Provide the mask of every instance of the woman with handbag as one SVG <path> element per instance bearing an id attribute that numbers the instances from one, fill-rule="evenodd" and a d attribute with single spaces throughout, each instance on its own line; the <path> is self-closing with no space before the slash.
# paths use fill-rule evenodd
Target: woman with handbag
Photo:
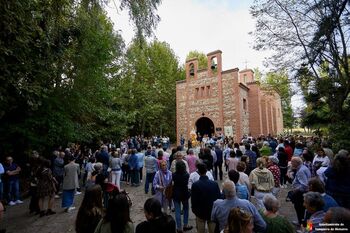
<path id="1" fill-rule="evenodd" d="M 160 170 L 158 170 L 154 178 L 153 183 L 153 188 L 154 186 L 156 191 L 155 198 L 159 200 L 163 208 L 163 212 L 167 214 L 168 208 L 170 206 L 170 202 L 169 197 L 167 198 L 165 194 L 165 192 L 167 188 L 167 186 L 170 186 L 172 181 L 172 175 L 171 171 L 167 169 L 167 164 L 166 160 L 162 160 L 160 163 Z"/>
<path id="2" fill-rule="evenodd" d="M 182 161 L 177 161 L 175 167 L 175 172 L 172 177 L 173 181 L 173 194 L 172 196 L 175 208 L 175 215 L 177 232 L 179 233 L 185 231 L 191 230 L 193 227 L 188 225 L 189 205 L 189 201 L 190 194 L 188 188 L 189 173 L 186 170 L 186 166 L 184 162 Z M 181 213 L 181 203 L 183 207 L 183 226 L 182 228 Z"/>
<path id="3" fill-rule="evenodd" d="M 37 175 L 38 179 L 37 190 L 37 196 L 39 199 L 40 217 L 42 217 L 46 215 L 51 215 L 57 213 L 52 210 L 54 203 L 54 197 L 56 190 L 56 181 L 52 174 L 52 172 L 50 168 L 51 164 L 52 163 L 48 160 L 44 159 L 41 166 L 38 170 Z M 47 202 L 48 208 L 46 212 L 44 209 L 44 203 L 47 196 L 48 200 Z"/>

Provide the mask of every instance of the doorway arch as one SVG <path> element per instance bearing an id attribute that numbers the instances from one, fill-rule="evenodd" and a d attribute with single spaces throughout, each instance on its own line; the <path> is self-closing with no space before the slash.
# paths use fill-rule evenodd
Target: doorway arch
<path id="1" fill-rule="evenodd" d="M 198 119 L 195 124 L 196 126 L 196 132 L 197 134 L 200 133 L 201 137 L 206 134 L 210 137 L 214 136 L 214 124 L 212 120 L 206 117 L 202 117 Z"/>

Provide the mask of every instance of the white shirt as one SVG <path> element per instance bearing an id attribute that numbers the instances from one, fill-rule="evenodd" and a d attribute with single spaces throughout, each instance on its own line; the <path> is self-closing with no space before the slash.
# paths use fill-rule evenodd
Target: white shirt
<path id="1" fill-rule="evenodd" d="M 238 183 L 241 185 L 246 185 L 249 190 L 250 187 L 250 183 L 249 178 L 247 174 L 243 172 L 239 172 L 239 176 L 240 175 Z"/>
<path id="2" fill-rule="evenodd" d="M 330 158 L 329 160 L 328 156 L 320 157 L 322 156 L 316 155 L 313 160 L 313 164 L 314 166 L 315 162 L 321 162 L 322 164 L 322 166 L 328 167 L 330 164 Z"/>
<path id="3" fill-rule="evenodd" d="M 191 173 L 189 178 L 188 185 L 188 189 L 191 189 L 193 183 L 194 183 L 199 180 L 200 176 L 198 172 L 196 171 L 192 173 Z M 209 179 L 210 180 L 214 181 L 214 179 L 210 171 L 207 171 L 206 173 L 206 177 L 207 175 Z"/>

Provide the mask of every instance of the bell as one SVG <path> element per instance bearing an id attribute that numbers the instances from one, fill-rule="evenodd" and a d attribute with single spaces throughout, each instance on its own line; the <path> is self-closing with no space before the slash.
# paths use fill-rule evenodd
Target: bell
<path id="1" fill-rule="evenodd" d="M 194 67 L 191 67 L 190 71 L 190 75 L 193 76 L 194 76 Z"/>
<path id="2" fill-rule="evenodd" d="M 216 65 L 214 60 L 212 60 L 211 64 L 211 68 L 212 70 L 216 69 L 217 65 L 217 63 Z"/>

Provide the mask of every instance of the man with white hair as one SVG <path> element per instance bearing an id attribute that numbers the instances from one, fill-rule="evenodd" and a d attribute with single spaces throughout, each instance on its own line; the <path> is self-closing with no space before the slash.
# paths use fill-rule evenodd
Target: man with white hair
<path id="1" fill-rule="evenodd" d="M 175 173 L 176 163 L 179 161 L 183 161 L 186 167 L 186 172 L 189 173 L 189 167 L 187 161 L 183 159 L 184 157 L 182 152 L 180 151 L 178 151 L 177 153 L 176 151 L 175 158 L 172 162 L 170 167 L 170 171 L 173 173 Z"/>
<path id="2" fill-rule="evenodd" d="M 278 211 L 280 207 L 280 204 L 278 200 L 275 196 L 271 194 L 266 194 L 263 199 L 263 203 L 265 207 L 265 209 L 263 209 L 259 210 L 260 213 L 267 225 L 266 233 L 294 233 L 295 231 L 294 227 L 291 224 L 287 218 L 278 214 Z"/>
<path id="3" fill-rule="evenodd" d="M 298 220 L 298 225 L 302 224 L 305 211 L 305 207 L 303 205 L 303 194 L 307 192 L 308 190 L 308 182 L 311 177 L 311 175 L 310 171 L 303 163 L 302 159 L 299 157 L 292 157 L 291 161 L 291 165 L 293 170 L 296 170 L 295 177 L 292 184 L 292 191 L 289 192 L 288 195 L 290 197 L 296 211 Z"/>
<path id="4" fill-rule="evenodd" d="M 254 232 L 265 232 L 266 227 L 266 223 L 262 218 L 255 206 L 247 200 L 239 199 L 236 195 L 236 188 L 234 182 L 228 180 L 223 183 L 223 191 L 226 198 L 225 200 L 219 199 L 214 202 L 213 207 L 211 214 L 211 220 L 216 222 L 219 226 L 220 231 L 224 230 L 224 229 L 227 224 L 227 220 L 231 209 L 237 207 L 246 211 L 252 215 L 254 224 Z"/>

